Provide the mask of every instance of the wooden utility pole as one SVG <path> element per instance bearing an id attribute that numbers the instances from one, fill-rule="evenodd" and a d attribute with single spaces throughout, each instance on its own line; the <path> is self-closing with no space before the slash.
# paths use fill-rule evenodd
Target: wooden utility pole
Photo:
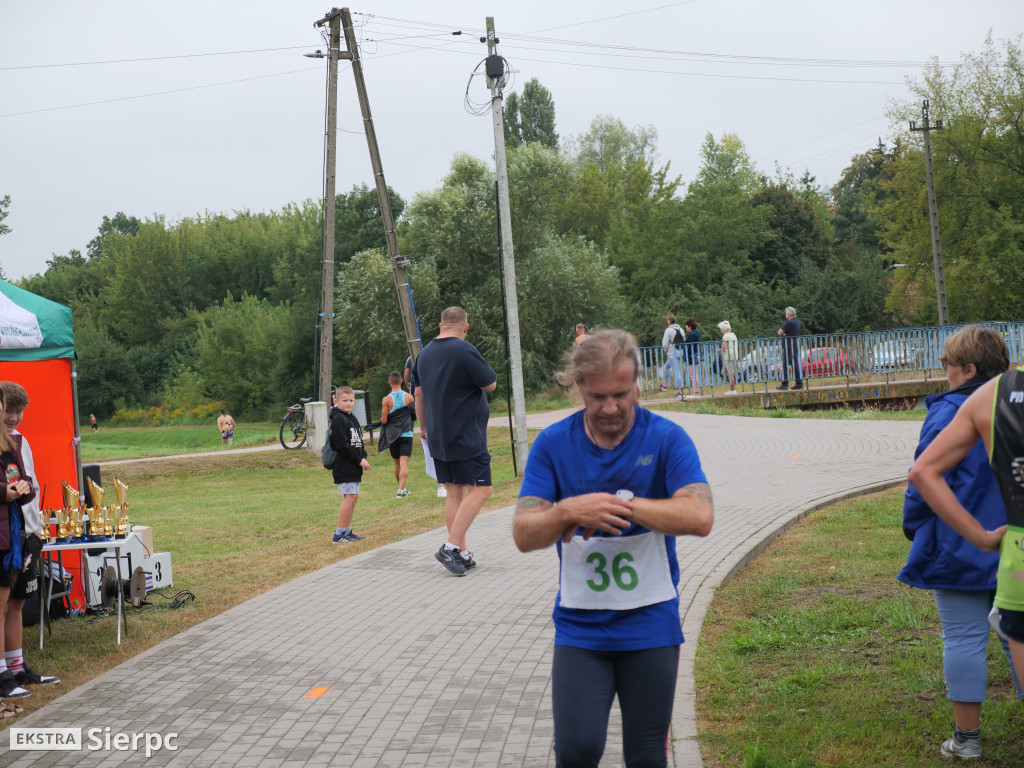
<path id="1" fill-rule="evenodd" d="M 324 180 L 322 244 L 321 302 L 318 385 L 317 396 L 320 401 L 331 403 L 333 350 L 335 215 L 337 111 L 337 86 L 338 60 L 341 56 L 340 45 L 340 22 L 338 9 L 333 9 L 322 20 L 315 22 L 315 26 L 329 25 L 327 103 Z"/>
<path id="2" fill-rule="evenodd" d="M 404 268 L 412 261 L 408 256 L 399 256 L 394 220 L 383 172 L 373 121 L 370 110 L 362 68 L 349 8 L 342 8 L 340 12 L 348 54 L 346 58 L 350 59 L 363 121 L 383 222 L 389 258 L 392 268 L 405 336 L 411 358 L 415 362 L 421 349 L 421 342 L 415 320 L 410 288 Z"/>
<path id="3" fill-rule="evenodd" d="M 504 59 L 496 53 L 497 38 L 495 34 L 493 17 L 486 17 L 488 56 L 486 63 L 487 80 L 491 95 L 491 108 L 494 133 L 496 174 L 498 193 L 498 208 L 501 236 L 502 265 L 504 277 L 512 392 L 515 440 L 519 466 L 525 466 L 529 448 L 526 420 L 520 332 L 508 184 L 508 177 L 503 124 L 503 113 Z"/>
<path id="4" fill-rule="evenodd" d="M 947 325 L 949 321 L 943 270 L 939 230 L 937 200 L 934 183 L 932 159 L 929 134 L 931 130 L 939 130 L 943 128 L 941 118 L 932 126 L 929 122 L 929 102 L 926 98 L 923 102 L 922 112 L 923 124 L 919 128 L 912 120 L 910 127 L 911 132 L 923 131 L 926 166 L 926 178 L 929 209 L 931 238 L 938 316 L 938 325 L 943 326 Z"/>

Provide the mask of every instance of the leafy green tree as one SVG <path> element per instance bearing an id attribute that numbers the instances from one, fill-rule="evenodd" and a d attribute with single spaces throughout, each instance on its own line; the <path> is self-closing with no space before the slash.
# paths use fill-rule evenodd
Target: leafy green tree
<path id="1" fill-rule="evenodd" d="M 228 297 L 219 305 L 211 307 L 198 316 L 198 332 L 193 369 L 204 383 L 206 396 L 224 402 L 235 415 L 264 417 L 275 411 L 280 401 L 279 383 L 285 363 L 279 352 L 291 342 L 288 308 L 245 294 L 237 302 Z"/>
<path id="2" fill-rule="evenodd" d="M 782 280 L 791 285 L 797 285 L 807 269 L 823 267 L 831 255 L 831 240 L 826 233 L 824 223 L 816 214 L 814 207 L 806 200 L 798 198 L 785 184 L 779 185 L 766 180 L 761 190 L 751 196 L 750 203 L 755 207 L 766 206 L 768 215 L 766 222 L 769 238 L 751 251 L 751 258 L 760 264 L 762 278 L 768 281 Z"/>
<path id="3" fill-rule="evenodd" d="M 567 143 L 566 154 L 581 167 L 593 162 L 599 170 L 603 171 L 616 164 L 623 166 L 632 164 L 640 160 L 651 161 L 655 160 L 657 139 L 657 130 L 652 126 L 637 126 L 631 130 L 620 120 L 610 115 L 601 115 L 594 118 L 587 132 L 578 136 L 571 136 Z"/>
<path id="4" fill-rule="evenodd" d="M 137 218 L 128 216 L 122 212 L 117 212 L 112 219 L 104 215 L 103 219 L 96 237 L 90 241 L 87 247 L 87 256 L 89 260 L 100 258 L 103 252 L 103 240 L 107 235 L 116 234 L 128 237 L 134 236 L 142 222 Z"/>
<path id="5" fill-rule="evenodd" d="M 573 236 L 562 236 L 556 231 L 558 199 L 573 180 L 572 168 L 548 148 L 535 143 L 524 145 L 509 153 L 510 194 L 512 221 L 517 228 L 515 254 L 524 372 L 528 387 L 549 386 L 551 370 L 571 339 L 572 328 L 581 321 L 594 325 L 619 324 L 624 316 L 616 272 L 600 249 Z M 497 370 L 502 370 L 505 353 L 503 334 L 501 266 L 497 256 L 493 175 L 480 161 L 464 156 L 456 158 L 441 190 L 414 198 L 402 229 L 403 251 L 417 257 L 411 281 L 425 343 L 435 335 L 440 312 L 446 304 L 457 303 L 469 312 L 472 340 Z M 396 325 L 387 335 L 400 338 L 396 300 L 379 295 L 381 303 L 387 305 Z M 364 343 L 368 353 L 386 343 L 381 338 Z M 354 318 L 369 314 L 365 305 L 358 305 Z M 371 264 L 361 264 L 360 271 L 375 275 Z M 360 298 L 348 293 L 346 301 L 356 306 Z M 576 289 L 580 282 L 589 287 Z"/>
<path id="6" fill-rule="evenodd" d="M 394 370 L 400 370 L 408 352 L 401 316 L 395 291 L 392 268 L 385 252 L 379 248 L 358 253 L 348 262 L 339 266 L 336 285 L 334 330 L 337 362 L 342 371 L 340 380 L 376 392 L 383 392 L 387 375 Z M 406 270 L 414 302 L 421 324 L 429 327 L 431 318 L 435 327 L 440 313 L 433 259 L 426 257 L 418 260 Z"/>
<path id="7" fill-rule="evenodd" d="M 387 245 L 383 227 L 380 203 L 376 188 L 370 188 L 365 184 L 355 185 L 350 193 L 337 195 L 335 209 L 335 263 L 347 262 L 357 252 L 374 248 L 386 249 Z M 405 207 L 403 199 L 392 189 L 388 186 L 388 194 L 394 221 L 399 220 Z"/>
<path id="8" fill-rule="evenodd" d="M 838 243 L 855 243 L 880 253 L 878 208 L 886 201 L 887 194 L 882 185 L 891 175 L 891 152 L 880 138 L 876 147 L 853 157 L 849 166 L 845 168 L 841 177 L 830 190 L 835 203 L 835 235 Z"/>
<path id="9" fill-rule="evenodd" d="M 639 267 L 664 254 L 667 234 L 675 230 L 679 211 L 679 202 L 675 197 L 680 180 L 669 176 L 669 165 L 655 168 L 657 131 L 650 127 L 627 128 L 621 121 L 607 116 L 595 118 L 587 134 L 570 138 L 568 154 L 576 168 L 575 176 L 568 188 L 559 198 L 559 232 L 568 237 L 583 236 L 607 251 L 613 265 L 619 269 L 623 280 L 629 284 Z"/>
<path id="10" fill-rule="evenodd" d="M 9 194 L 0 199 L 0 235 L 8 234 L 11 230 L 8 225 L 4 224 L 4 220 L 8 217 L 11 200 L 11 198 Z"/>
<path id="11" fill-rule="evenodd" d="M 510 93 L 504 104 L 503 120 L 506 148 L 512 148 L 535 142 L 552 149 L 557 149 L 559 137 L 555 129 L 555 107 L 550 91 L 541 84 L 537 79 L 533 78 L 524 85 L 521 98 L 514 92 Z"/>
<path id="12" fill-rule="evenodd" d="M 943 128 L 930 133 L 950 322 L 1019 318 L 1024 310 L 1024 274 L 1019 267 L 1024 241 L 1024 129 L 1024 51 L 1021 37 L 1003 42 L 1001 51 L 989 36 L 981 52 L 964 54 L 957 66 L 949 69 L 932 60 L 921 80 L 910 83 L 912 98 L 893 105 L 888 114 L 905 130 L 910 119 L 920 123 L 922 99 L 930 100 L 930 121 L 943 120 Z M 892 178 L 882 185 L 889 196 L 877 213 L 884 223 L 879 237 L 897 265 L 886 307 L 904 322 L 936 322 L 935 297 L 922 141 L 920 132 L 903 134 L 892 164 Z"/>
<path id="13" fill-rule="evenodd" d="M 482 284 L 490 284 L 497 279 L 497 238 L 494 181 L 493 173 L 483 162 L 468 155 L 460 155 L 453 159 L 451 170 L 438 190 L 417 195 L 409 206 L 401 232 L 401 251 L 416 260 L 431 259 L 437 272 L 440 294 L 460 298 L 480 290 Z"/>
<path id="14" fill-rule="evenodd" d="M 512 90 L 504 100 L 503 105 L 503 127 L 504 139 L 506 150 L 513 149 L 519 146 L 523 143 L 521 136 L 521 129 L 519 119 L 519 96 Z"/>
<path id="15" fill-rule="evenodd" d="M 135 396 L 141 389 L 141 382 L 128 349 L 111 337 L 103 327 L 93 322 L 76 322 L 74 331 L 77 360 L 77 387 L 80 412 L 84 414 L 93 413 L 99 418 L 109 418 L 117 409 L 139 406 L 139 402 Z"/>

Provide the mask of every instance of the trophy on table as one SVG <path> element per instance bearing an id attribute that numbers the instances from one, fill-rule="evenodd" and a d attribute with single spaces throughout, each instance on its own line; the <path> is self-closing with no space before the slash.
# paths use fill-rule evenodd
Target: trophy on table
<path id="1" fill-rule="evenodd" d="M 58 512 L 58 540 L 64 540 L 81 536 L 81 515 L 79 509 L 80 493 L 65 481 L 63 485 L 63 492 L 64 508 Z"/>
<path id="2" fill-rule="evenodd" d="M 102 504 L 104 495 L 104 490 L 91 479 L 93 478 L 87 478 L 91 501 L 93 505 L 89 510 L 90 529 L 88 538 L 95 540 L 100 539 L 104 536 L 105 519 L 105 510 Z"/>
<path id="3" fill-rule="evenodd" d="M 114 477 L 113 482 L 118 503 L 117 506 L 115 534 L 115 538 L 125 538 L 129 531 L 129 523 L 127 513 L 128 506 L 127 497 L 128 485 L 116 477 Z"/>

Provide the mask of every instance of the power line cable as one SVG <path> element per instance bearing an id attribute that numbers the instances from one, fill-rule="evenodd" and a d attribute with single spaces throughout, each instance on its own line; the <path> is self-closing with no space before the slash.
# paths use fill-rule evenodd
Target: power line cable
<path id="1" fill-rule="evenodd" d="M 630 67 L 622 67 L 589 63 L 561 61 L 524 57 L 517 57 L 517 61 L 522 61 L 578 67 L 650 74 L 663 74 L 683 76 L 767 81 L 823 83 L 827 84 L 884 85 L 903 85 L 903 81 L 886 81 L 810 78 L 745 75 L 691 72 Z M 440 48 L 430 48 L 394 43 L 398 45 L 414 49 L 435 50 L 447 53 L 463 53 L 456 51 L 446 51 Z"/>
<path id="2" fill-rule="evenodd" d="M 803 148 L 809 144 L 824 140 L 858 128 L 886 118 L 879 116 L 870 119 L 857 124 L 852 125 L 840 130 L 784 149 L 775 151 L 758 158 L 754 159 L 755 163 L 767 158 L 787 153 L 793 150 Z"/>
<path id="3" fill-rule="evenodd" d="M 186 92 L 266 79 L 304 72 L 318 70 L 320 67 L 306 68 L 222 82 L 129 96 L 106 99 L 83 103 L 0 114 L 0 118 L 19 116 L 99 105 L 120 102 Z"/>
<path id="4" fill-rule="evenodd" d="M 307 45 L 233 51 L 172 55 L 153 57 L 59 63 L 32 65 L 27 65 L 0 67 L 0 71 L 27 70 L 53 68 L 87 66 L 145 62 L 194 58 L 224 56 L 290 50 L 309 48 L 308 43 Z"/>

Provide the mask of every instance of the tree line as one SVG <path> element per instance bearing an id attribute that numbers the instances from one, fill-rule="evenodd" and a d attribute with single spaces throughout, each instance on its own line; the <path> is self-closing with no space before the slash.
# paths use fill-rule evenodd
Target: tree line
<path id="1" fill-rule="evenodd" d="M 857 331 L 935 322 L 935 300 L 922 144 L 908 126 L 926 97 L 945 128 L 932 134 L 951 323 L 1020 318 L 1024 289 L 1024 68 L 1020 38 L 997 47 L 992 40 L 951 69 L 932 62 L 904 100 L 889 108 L 897 138 L 857 153 L 832 188 L 777 167 L 769 175 L 754 166 L 738 134 L 707 135 L 699 149 L 699 171 L 686 182 L 658 160 L 654 126 L 628 126 L 613 115 L 597 116 L 583 135 L 558 137 L 552 95 L 535 79 L 506 101 L 506 138 L 525 383 L 528 391 L 545 389 L 578 324 L 628 328 L 646 345 L 659 344 L 667 313 L 695 317 L 704 329 L 726 318 L 740 337 L 775 335 L 784 306 L 794 305 L 811 332 Z M 222 403 L 238 417 L 271 417 L 300 396 L 313 394 L 321 251 L 321 203 L 309 200 L 266 213 L 205 214 L 175 222 L 124 215 L 105 216 L 87 250 L 52 256 L 44 273 L 22 279 L 21 287 L 72 307 L 79 360 L 79 394 L 82 411 L 106 418 L 117 409 L 157 405 L 184 407 L 199 398 Z M 389 189 L 402 253 L 413 258 L 407 272 L 424 344 L 436 334 L 441 309 L 458 303 L 470 313 L 470 337 L 496 370 L 504 371 L 502 296 L 493 170 L 480 158 L 458 155 L 438 188 L 404 199 Z M 334 381 L 383 393 L 388 372 L 401 368 L 407 354 L 375 189 L 360 185 L 336 197 L 336 280 Z M 11 201 L 0 201 L 0 226 Z"/>

